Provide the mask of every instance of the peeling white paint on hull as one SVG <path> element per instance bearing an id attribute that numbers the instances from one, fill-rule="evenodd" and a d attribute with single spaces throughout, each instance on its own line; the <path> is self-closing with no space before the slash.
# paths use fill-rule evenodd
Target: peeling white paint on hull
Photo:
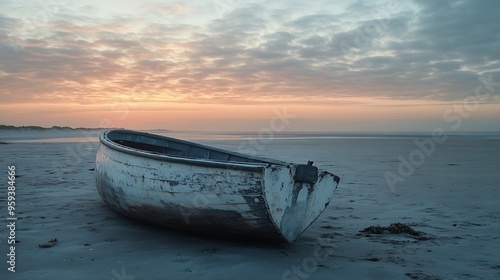
<path id="1" fill-rule="evenodd" d="M 321 214 L 332 198 L 338 177 L 326 171 L 318 171 L 315 166 L 291 164 L 273 160 L 252 157 L 167 137 L 139 132 L 120 130 L 110 130 L 100 136 L 101 145 L 96 158 L 96 184 L 99 193 L 109 207 L 130 218 L 174 229 L 220 237 L 236 239 L 278 241 L 293 242 Z"/>

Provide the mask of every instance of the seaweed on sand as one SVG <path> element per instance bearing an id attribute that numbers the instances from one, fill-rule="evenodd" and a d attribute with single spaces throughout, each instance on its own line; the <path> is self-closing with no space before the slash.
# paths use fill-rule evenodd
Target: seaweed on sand
<path id="1" fill-rule="evenodd" d="M 370 234 L 382 234 L 386 233 L 395 234 L 405 234 L 409 235 L 414 238 L 420 240 L 428 240 L 434 238 L 421 231 L 417 231 L 405 224 L 397 222 L 398 223 L 391 223 L 389 226 L 385 227 L 377 225 L 378 226 L 371 226 L 364 229 L 359 232 Z"/>

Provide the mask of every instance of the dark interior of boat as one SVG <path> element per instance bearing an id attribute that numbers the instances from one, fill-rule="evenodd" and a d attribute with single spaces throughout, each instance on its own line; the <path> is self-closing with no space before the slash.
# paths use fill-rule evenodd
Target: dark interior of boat
<path id="1" fill-rule="evenodd" d="M 110 131 L 105 135 L 110 141 L 123 146 L 139 150 L 153 153 L 179 157 L 203 159 L 208 159 L 218 161 L 247 162 L 262 163 L 279 163 L 277 161 L 262 159 L 230 152 L 219 149 L 168 137 L 157 135 L 138 132 L 126 131 Z"/>

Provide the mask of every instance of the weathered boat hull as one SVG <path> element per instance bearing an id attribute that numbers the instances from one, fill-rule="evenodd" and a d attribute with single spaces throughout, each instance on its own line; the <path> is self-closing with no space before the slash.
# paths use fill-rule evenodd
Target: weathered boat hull
<path id="1" fill-rule="evenodd" d="M 187 156 L 174 156 L 160 152 L 153 152 L 137 148 L 131 142 L 146 142 L 150 145 L 173 146 L 172 138 L 130 131 L 109 131 L 102 134 L 100 138 L 101 144 L 96 159 L 96 183 L 99 194 L 109 207 L 130 218 L 174 229 L 214 236 L 237 239 L 279 241 L 292 242 L 321 214 L 332 198 L 338 177 L 326 171 L 320 171 L 312 181 L 307 181 L 307 171 L 314 168 L 245 156 L 228 152 L 224 156 L 233 157 L 235 161 L 226 161 L 189 157 L 189 152 L 185 152 Z M 219 153 L 224 151 L 200 145 L 191 144 L 198 149 L 207 149 L 209 155 Z"/>

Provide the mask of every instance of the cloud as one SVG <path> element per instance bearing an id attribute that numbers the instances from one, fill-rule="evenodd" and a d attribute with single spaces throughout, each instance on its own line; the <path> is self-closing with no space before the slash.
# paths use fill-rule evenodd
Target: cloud
<path id="1" fill-rule="evenodd" d="M 491 6 L 474 1 L 419 1 L 405 7 L 377 1 L 369 5 L 359 2 L 339 8 L 325 2 L 325 8 L 297 2 L 297 6 L 282 3 L 274 4 L 231 2 L 227 9 L 209 19 L 196 13 L 197 8 L 181 2 L 157 5 L 148 3 L 136 14 L 111 14 L 92 16 L 98 10 L 89 5 L 53 9 L 43 21 L 36 25 L 19 13 L 7 14 L 9 4 L 3 4 L 0 21 L 0 94 L 3 102 L 75 102 L 79 103 L 112 102 L 118 96 L 144 102 L 167 102 L 226 103 L 301 100 L 331 100 L 348 97 L 366 97 L 383 99 L 457 101 L 471 94 L 480 74 L 492 74 L 495 81 L 500 79 L 500 45 L 498 13 L 499 3 L 490 0 Z"/>

